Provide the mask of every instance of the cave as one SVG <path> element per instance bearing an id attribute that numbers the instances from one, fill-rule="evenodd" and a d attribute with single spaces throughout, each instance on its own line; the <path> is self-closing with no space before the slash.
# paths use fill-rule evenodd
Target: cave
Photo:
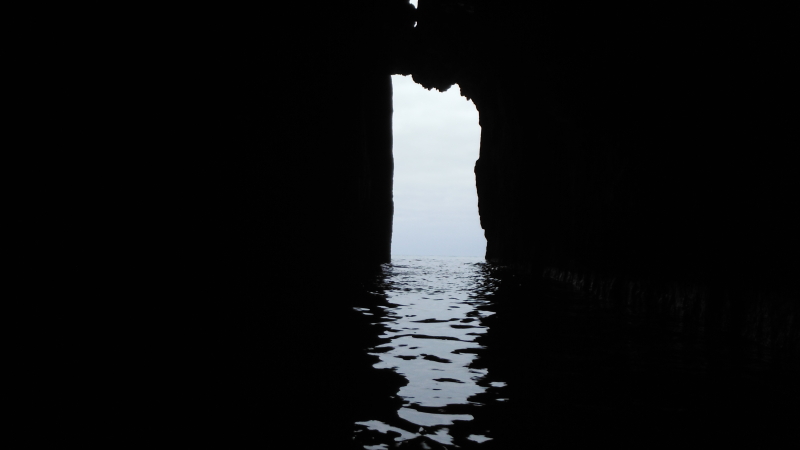
<path id="1" fill-rule="evenodd" d="M 364 279 L 392 257 L 392 75 L 407 75 L 424 88 L 444 91 L 457 84 L 461 95 L 476 104 L 481 124 L 480 154 L 475 167 L 481 226 L 487 241 L 485 259 L 536 285 L 545 279 L 560 281 L 635 310 L 680 316 L 715 335 L 756 343 L 796 362 L 800 350 L 798 325 L 799 183 L 793 156 L 798 148 L 794 16 L 780 7 L 727 5 L 721 8 L 587 5 L 576 6 L 516 0 L 420 0 L 417 9 L 406 0 L 309 1 L 280 5 L 195 7 L 174 16 L 159 10 L 157 26 L 137 29 L 130 48 L 98 43 L 98 55 L 121 54 L 127 62 L 76 83 L 85 97 L 73 101 L 90 111 L 79 126 L 52 128 L 104 156 L 85 158 L 101 170 L 70 154 L 60 157 L 82 168 L 43 196 L 70 204 L 62 210 L 25 196 L 22 213 L 14 220 L 21 283 L 37 286 L 41 255 L 57 250 L 56 260 L 83 272 L 67 284 L 109 306 L 85 316 L 119 334 L 115 321 L 136 316 L 135 341 L 118 352 L 128 361 L 106 383 L 112 387 L 131 386 L 111 407 L 157 417 L 137 434 L 168 430 L 187 439 L 269 442 L 283 430 L 302 437 L 316 413 L 330 418 L 313 426 L 332 443 L 347 441 L 351 417 L 338 407 L 365 382 L 357 349 L 360 331 L 337 327 L 349 299 L 363 295 Z M 86 385 L 76 347 L 105 354 L 110 338 L 83 347 L 84 338 L 62 339 L 47 367 L 67 374 L 48 391 L 58 399 L 53 414 L 68 417 L 77 395 L 71 384 Z M 55 323 L 75 312 L 72 302 L 54 306 Z M 280 412 L 270 431 L 262 433 L 267 408 Z M 38 155 L 28 153 L 25 167 L 39 167 Z M 93 262 L 77 267 L 71 261 L 76 253 Z M 112 301 L 122 285 L 124 301 Z"/>

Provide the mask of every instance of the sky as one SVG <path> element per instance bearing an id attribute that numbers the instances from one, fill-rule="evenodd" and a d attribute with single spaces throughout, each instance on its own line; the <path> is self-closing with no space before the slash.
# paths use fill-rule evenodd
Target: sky
<path id="1" fill-rule="evenodd" d="M 391 255 L 484 256 L 486 243 L 479 221 L 474 173 L 474 165 L 479 156 L 480 130 L 477 111 L 473 103 L 460 96 L 460 88 L 455 85 L 443 93 L 433 90 L 429 91 L 414 82 L 410 76 L 392 76 L 393 90 L 394 214 Z"/>

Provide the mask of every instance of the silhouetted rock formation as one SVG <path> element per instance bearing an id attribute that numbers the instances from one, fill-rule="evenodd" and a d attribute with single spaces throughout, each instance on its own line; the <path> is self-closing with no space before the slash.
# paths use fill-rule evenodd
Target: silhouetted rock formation
<path id="1" fill-rule="evenodd" d="M 649 7 L 619 8 L 598 5 L 579 9 L 513 1 L 473 2 L 422 0 L 415 41 L 420 49 L 413 68 L 414 79 L 428 88 L 444 89 L 456 82 L 479 109 L 482 131 L 481 153 L 475 167 L 482 225 L 487 239 L 487 259 L 505 263 L 522 263 L 539 270 L 547 266 L 630 279 L 701 283 L 726 299 L 733 290 L 752 293 L 731 311 L 745 310 L 764 291 L 786 298 L 797 298 L 796 276 L 800 221 L 796 213 L 800 185 L 790 162 L 798 141 L 791 105 L 796 99 L 790 86 L 797 73 L 791 60 L 797 48 L 788 35 L 787 12 L 744 9 L 655 11 Z M 797 333 L 782 329 L 796 340 Z"/>
<path id="2" fill-rule="evenodd" d="M 210 263 L 222 258 L 247 268 L 285 258 L 301 260 L 331 253 L 344 258 L 340 275 L 345 277 L 355 267 L 388 260 L 391 235 L 391 74 L 410 74 L 426 88 L 447 89 L 456 82 L 479 109 L 482 132 L 481 155 L 475 167 L 481 214 L 489 260 L 668 278 L 730 280 L 752 279 L 755 284 L 781 284 L 792 290 L 798 248 L 797 181 L 789 156 L 797 141 L 791 114 L 792 47 L 786 13 L 748 9 L 655 11 L 655 7 L 619 8 L 596 6 L 573 9 L 534 2 L 463 0 L 422 0 L 418 12 L 403 0 L 376 2 L 363 0 L 337 4 L 319 1 L 278 8 L 203 11 L 185 33 L 194 42 L 164 58 L 164 76 L 153 95 L 156 123 L 136 122 L 143 134 L 158 128 L 162 162 L 186 167 L 184 171 L 167 173 L 185 187 L 175 217 L 192 223 L 197 245 Z"/>
<path id="3" fill-rule="evenodd" d="M 133 45 L 100 51 L 125 61 L 100 85 L 89 85 L 81 102 L 99 121 L 84 120 L 72 133 L 88 146 L 125 161 L 113 167 L 100 158 L 102 181 L 90 185 L 86 211 L 70 206 L 78 221 L 48 209 L 47 223 L 65 222 L 51 240 L 80 242 L 81 254 L 117 277 L 109 295 L 124 285 L 136 297 L 124 315 L 157 313 L 192 343 L 176 351 L 198 387 L 217 376 L 233 386 L 230 398 L 220 393 L 208 412 L 226 411 L 225 402 L 241 406 L 251 394 L 300 414 L 313 398 L 332 418 L 345 397 L 308 380 L 273 384 L 256 394 L 246 391 L 276 364 L 314 365 L 297 356 L 296 350 L 312 348 L 329 359 L 341 349 L 325 339 L 340 312 L 329 286 L 340 287 L 342 297 L 357 295 L 360 271 L 389 259 L 392 211 L 391 74 L 410 74 L 425 88 L 447 89 L 456 82 L 479 110 L 482 132 L 480 157 L 475 168 L 481 218 L 491 261 L 596 272 L 607 275 L 703 281 L 717 286 L 738 283 L 779 290 L 796 302 L 798 263 L 798 175 L 790 158 L 797 148 L 795 48 L 791 13 L 770 7 L 729 5 L 719 10 L 664 10 L 657 7 L 553 6 L 546 2 L 499 0 L 421 0 L 417 11 L 404 0 L 305 1 L 280 6 L 193 8 L 173 16 L 157 10 L 159 26 L 144 26 L 132 35 Z M 48 234 L 26 217 L 17 221 L 22 244 Z M 264 317 L 270 318 L 270 340 L 262 337 Z M 120 184 L 125 195 L 108 194 Z M 29 253 L 19 261 L 39 261 Z M 322 259 L 335 264 L 314 267 Z"/>
<path id="4" fill-rule="evenodd" d="M 593 6 L 580 9 L 545 6 L 539 2 L 422 0 L 415 44 L 420 48 L 413 78 L 428 88 L 444 89 L 456 82 L 479 109 L 482 129 L 481 155 L 476 167 L 482 224 L 488 241 L 487 258 L 497 261 L 580 266 L 608 270 L 687 277 L 771 276 L 787 278 L 798 249 L 796 206 L 798 184 L 790 166 L 790 149 L 798 145 L 794 124 L 790 117 L 793 46 L 780 10 L 761 15 L 750 9 L 656 11 L 644 6 L 639 9 Z"/>

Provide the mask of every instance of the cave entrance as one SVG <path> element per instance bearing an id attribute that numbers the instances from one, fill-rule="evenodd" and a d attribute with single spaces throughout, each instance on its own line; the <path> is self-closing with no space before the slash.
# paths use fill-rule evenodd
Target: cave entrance
<path id="1" fill-rule="evenodd" d="M 414 82 L 410 76 L 393 75 L 393 138 L 394 178 L 393 189 L 394 211 L 391 255 L 471 256 L 484 256 L 486 244 L 478 213 L 478 202 L 473 169 L 479 154 L 481 128 L 478 121 L 478 113 L 473 103 L 460 95 L 460 88 L 456 84 L 445 92 L 429 91 Z"/>

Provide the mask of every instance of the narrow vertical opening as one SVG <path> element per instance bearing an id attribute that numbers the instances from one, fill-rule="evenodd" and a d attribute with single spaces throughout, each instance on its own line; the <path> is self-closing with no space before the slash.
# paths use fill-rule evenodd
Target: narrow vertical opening
<path id="1" fill-rule="evenodd" d="M 475 183 L 474 165 L 479 155 L 481 129 L 478 120 L 478 113 L 473 103 L 460 95 L 460 88 L 456 85 L 444 92 L 429 91 L 414 82 L 410 76 L 393 75 L 393 94 L 394 214 L 392 244 L 392 255 L 470 256 L 484 256 L 486 243 L 480 224 Z"/>

